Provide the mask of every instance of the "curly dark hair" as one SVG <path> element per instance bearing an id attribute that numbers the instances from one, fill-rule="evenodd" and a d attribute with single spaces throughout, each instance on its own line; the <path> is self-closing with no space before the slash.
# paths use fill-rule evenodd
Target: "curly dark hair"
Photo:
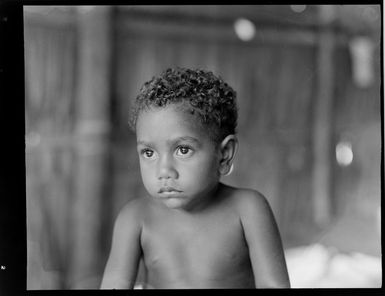
<path id="1" fill-rule="evenodd" d="M 188 102 L 188 111 L 192 114 L 197 114 L 204 126 L 208 128 L 210 137 L 216 142 L 221 141 L 225 136 L 236 133 L 237 117 L 236 92 L 226 83 L 221 78 L 216 76 L 210 71 L 206 71 L 199 69 L 195 70 L 178 67 L 174 69 L 170 68 L 157 77 L 153 77 L 150 81 L 145 82 L 136 98 L 135 103 L 130 113 L 129 127 L 135 132 L 136 121 L 140 112 L 144 109 L 151 107 L 164 107 L 170 104 Z"/>

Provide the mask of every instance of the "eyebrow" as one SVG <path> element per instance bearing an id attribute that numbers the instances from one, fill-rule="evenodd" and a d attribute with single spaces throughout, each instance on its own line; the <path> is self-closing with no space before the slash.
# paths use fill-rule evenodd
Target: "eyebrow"
<path id="1" fill-rule="evenodd" d="M 200 144 L 200 141 L 197 139 L 193 137 L 187 136 L 182 136 L 174 139 L 168 140 L 168 144 L 174 144 L 176 143 L 185 141 L 190 142 L 197 144 Z M 152 142 L 148 142 L 143 140 L 138 140 L 137 142 L 137 146 L 138 145 L 152 146 Z"/>

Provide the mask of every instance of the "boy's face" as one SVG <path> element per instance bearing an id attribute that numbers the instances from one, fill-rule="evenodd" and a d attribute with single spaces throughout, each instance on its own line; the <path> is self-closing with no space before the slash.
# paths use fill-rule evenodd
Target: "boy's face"
<path id="1" fill-rule="evenodd" d="M 196 117 L 183 111 L 175 105 L 170 105 L 164 108 L 155 108 L 143 111 L 139 115 L 136 126 L 137 142 L 137 148 L 139 156 L 142 179 L 145 187 L 152 197 L 164 203 L 167 207 L 177 209 L 189 209 L 205 199 L 216 186 L 219 180 L 219 163 L 216 145 L 210 140 L 208 132 L 204 130 Z"/>

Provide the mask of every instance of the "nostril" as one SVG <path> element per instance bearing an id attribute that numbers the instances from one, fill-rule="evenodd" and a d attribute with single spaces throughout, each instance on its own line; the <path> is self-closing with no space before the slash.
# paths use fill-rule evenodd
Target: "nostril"
<path id="1" fill-rule="evenodd" d="M 177 178 L 178 176 L 178 174 L 175 167 L 174 166 L 173 159 L 168 156 L 164 156 L 162 157 L 161 157 L 157 165 L 157 175 L 159 180 L 164 179 Z"/>
<path id="2" fill-rule="evenodd" d="M 176 178 L 178 177 L 178 173 L 177 172 L 174 168 L 170 167 L 166 167 L 168 168 L 161 168 L 158 173 L 158 178 L 159 180 L 164 179 Z"/>

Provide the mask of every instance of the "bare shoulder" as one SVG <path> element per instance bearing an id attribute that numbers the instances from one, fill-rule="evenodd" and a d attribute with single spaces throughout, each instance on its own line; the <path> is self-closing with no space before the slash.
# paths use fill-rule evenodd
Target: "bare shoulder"
<path id="1" fill-rule="evenodd" d="M 227 186 L 228 190 L 230 193 L 231 199 L 233 204 L 237 210 L 241 217 L 246 217 L 250 215 L 255 216 L 255 215 L 262 216 L 266 215 L 271 216 L 271 209 L 268 201 L 264 195 L 259 192 L 255 190 L 243 188 L 238 188 Z"/>
<path id="2" fill-rule="evenodd" d="M 253 270 L 256 286 L 262 288 L 288 288 L 290 286 L 281 238 L 279 232 L 273 213 L 267 199 L 259 192 L 254 190 L 231 188 L 231 198 L 233 205 L 237 210 L 246 240 L 249 248 L 249 252 Z"/>
<path id="3" fill-rule="evenodd" d="M 136 226 L 140 226 L 142 221 L 142 218 L 145 214 L 147 210 L 146 200 L 143 198 L 135 198 L 130 200 L 122 207 L 122 208 L 119 212 L 118 217 L 117 215 L 116 222 L 117 226 L 122 225 L 129 225 L 132 227 Z"/>

